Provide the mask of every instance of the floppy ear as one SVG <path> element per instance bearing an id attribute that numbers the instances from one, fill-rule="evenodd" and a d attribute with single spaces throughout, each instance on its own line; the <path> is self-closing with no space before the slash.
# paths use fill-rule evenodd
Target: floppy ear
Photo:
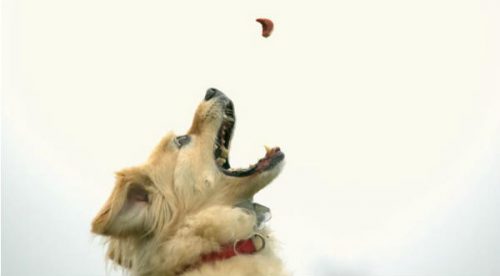
<path id="1" fill-rule="evenodd" d="M 128 236 L 134 234 L 143 234 L 148 228 L 146 224 L 150 203 L 150 193 L 144 179 L 127 179 L 122 175 L 118 174 L 115 187 L 110 197 L 101 211 L 97 215 L 92 224 L 92 232 L 97 234 L 109 236 Z"/>
<path id="2" fill-rule="evenodd" d="M 132 262 L 132 254 L 135 250 L 134 247 L 134 243 L 129 240 L 131 239 L 121 238 L 109 238 L 107 254 L 108 259 L 112 260 L 116 264 L 128 269 L 132 268 L 133 263 Z"/>

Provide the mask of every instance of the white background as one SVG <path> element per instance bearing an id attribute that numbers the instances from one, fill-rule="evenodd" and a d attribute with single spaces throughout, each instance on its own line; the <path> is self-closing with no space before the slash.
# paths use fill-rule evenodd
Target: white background
<path id="1" fill-rule="evenodd" d="M 7 0 L 2 3 L 2 276 L 44 275 L 105 275 L 104 250 L 99 239 L 89 234 L 90 222 L 113 187 L 113 171 L 143 162 L 155 144 L 170 129 L 182 135 L 189 127 L 194 110 L 209 86 L 219 88 L 234 100 L 238 119 L 231 155 L 232 164 L 243 167 L 264 155 L 263 144 L 282 146 L 288 162 L 281 176 L 255 199 L 274 210 L 270 224 L 281 242 L 281 254 L 294 275 L 335 276 L 500 276 L 500 12 L 498 0 L 342 1 L 211 1 Z M 275 21 L 275 32 L 267 39 L 261 37 L 256 17 L 269 17 Z"/>

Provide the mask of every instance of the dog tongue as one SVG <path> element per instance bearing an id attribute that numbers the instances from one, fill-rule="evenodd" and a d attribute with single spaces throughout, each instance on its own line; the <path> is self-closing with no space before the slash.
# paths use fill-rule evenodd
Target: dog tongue
<path id="1" fill-rule="evenodd" d="M 280 148 L 278 147 L 271 148 L 267 146 L 264 146 L 266 150 L 266 154 L 265 157 L 260 159 L 256 165 L 256 169 L 259 170 L 263 170 L 269 166 L 271 162 L 272 158 L 276 153 L 280 152 Z"/>

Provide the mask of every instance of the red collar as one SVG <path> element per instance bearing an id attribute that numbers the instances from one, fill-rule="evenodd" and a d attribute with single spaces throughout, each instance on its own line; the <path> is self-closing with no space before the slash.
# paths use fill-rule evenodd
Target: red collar
<path id="1" fill-rule="evenodd" d="M 221 246 L 220 250 L 201 255 L 200 262 L 196 264 L 187 266 L 179 273 L 177 275 L 184 273 L 189 270 L 194 269 L 200 265 L 204 263 L 208 263 L 213 262 L 224 260 L 231 258 L 237 255 L 248 255 L 256 253 L 260 251 L 265 248 L 265 241 L 264 237 L 257 233 L 254 237 L 247 239 L 243 240 L 239 240 L 231 244 L 228 244 Z M 256 248 L 254 241 L 255 238 L 259 238 L 262 245 L 258 248 Z"/>
<path id="2" fill-rule="evenodd" d="M 201 255 L 201 263 L 211 262 L 228 259 L 235 256 L 239 254 L 252 254 L 258 251 L 257 250 L 252 239 L 252 238 L 244 240 L 240 240 L 232 244 L 227 244 L 221 247 L 220 251 L 216 251 L 206 254 Z"/>

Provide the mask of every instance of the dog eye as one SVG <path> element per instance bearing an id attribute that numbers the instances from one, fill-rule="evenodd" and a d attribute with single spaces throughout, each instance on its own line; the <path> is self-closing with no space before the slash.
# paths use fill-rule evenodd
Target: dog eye
<path id="1" fill-rule="evenodd" d="M 191 139 L 189 135 L 183 135 L 181 136 L 177 136 L 174 140 L 174 141 L 178 148 L 180 148 L 185 145 L 189 143 Z"/>

